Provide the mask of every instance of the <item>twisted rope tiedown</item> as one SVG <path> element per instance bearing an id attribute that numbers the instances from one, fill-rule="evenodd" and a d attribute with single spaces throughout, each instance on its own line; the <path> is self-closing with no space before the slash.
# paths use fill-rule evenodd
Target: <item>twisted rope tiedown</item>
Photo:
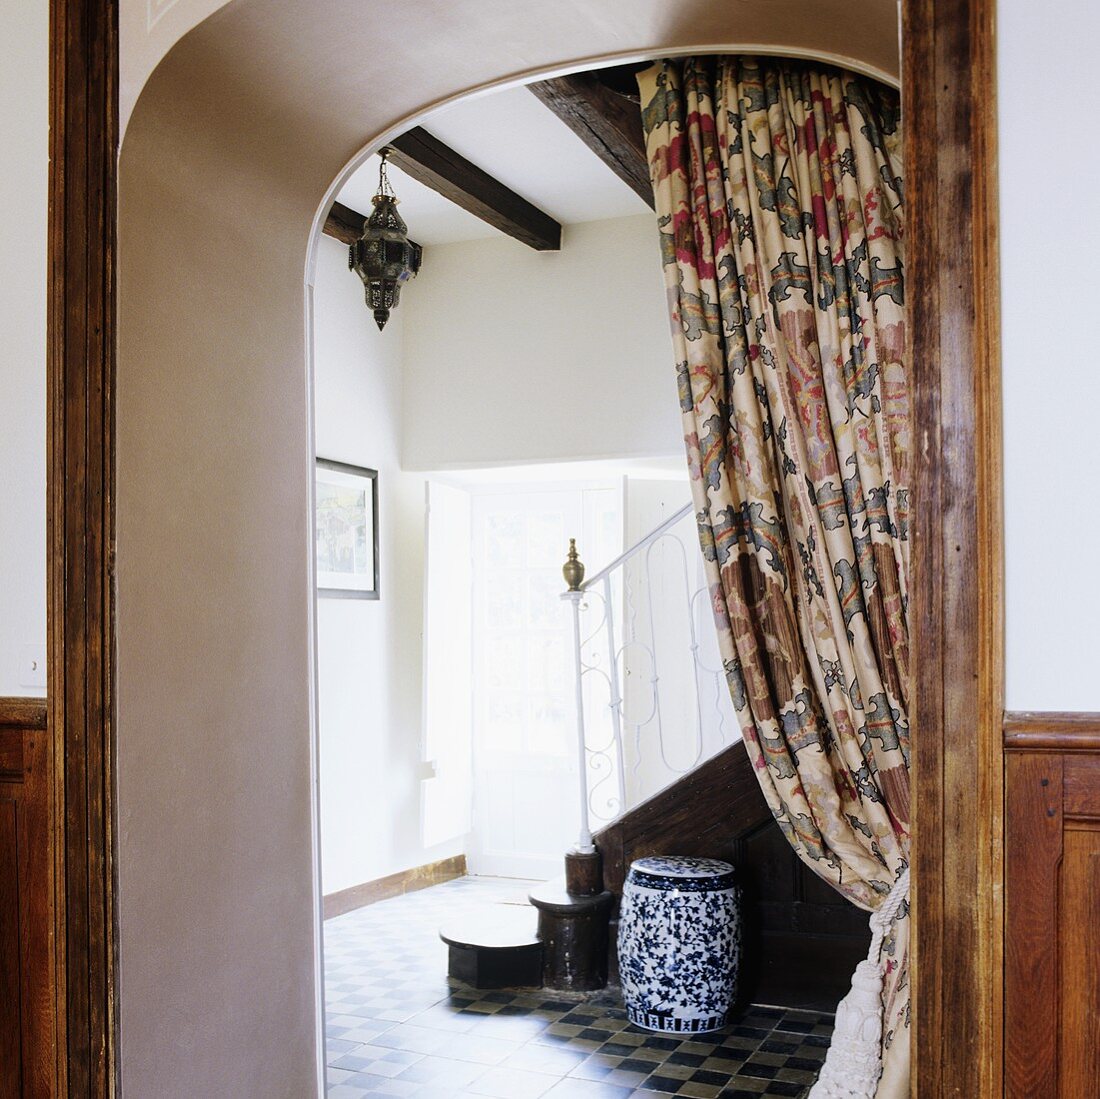
<path id="1" fill-rule="evenodd" d="M 809 1099 L 874 1099 L 882 1069 L 881 1051 L 882 1033 L 882 990 L 885 964 L 882 958 L 882 945 L 888 931 L 909 893 L 909 871 L 908 866 L 898 878 L 884 902 L 869 918 L 872 939 L 867 959 L 859 963 L 853 975 L 851 990 L 838 1006 L 834 1030 L 827 1056 L 818 1080 L 809 1093 Z"/>

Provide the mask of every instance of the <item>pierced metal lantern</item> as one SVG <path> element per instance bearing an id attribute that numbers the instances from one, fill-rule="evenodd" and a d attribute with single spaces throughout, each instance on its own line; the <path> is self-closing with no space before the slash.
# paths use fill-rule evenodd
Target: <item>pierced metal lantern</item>
<path id="1" fill-rule="evenodd" d="M 366 304 L 372 311 L 379 330 L 383 330 L 392 309 L 398 306 L 401 286 L 419 272 L 422 259 L 421 246 L 408 240 L 406 224 L 396 210 L 398 201 L 388 180 L 387 169 L 388 150 L 383 150 L 378 189 L 372 200 L 373 210 L 365 222 L 362 237 L 349 246 L 349 268 L 357 273 L 364 283 Z"/>

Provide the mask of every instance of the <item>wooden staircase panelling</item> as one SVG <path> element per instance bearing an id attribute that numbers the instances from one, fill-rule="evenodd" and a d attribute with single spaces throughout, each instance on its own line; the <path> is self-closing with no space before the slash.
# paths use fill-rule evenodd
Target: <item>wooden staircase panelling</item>
<path id="1" fill-rule="evenodd" d="M 760 790 L 743 743 L 730 746 L 679 781 L 632 810 L 596 835 L 595 842 L 603 857 L 604 887 L 620 897 L 625 874 L 633 860 L 651 854 L 701 855 L 727 860 L 738 868 L 743 889 L 746 943 L 740 997 L 753 1002 L 831 1010 L 848 990 L 851 974 L 871 943 L 867 914 L 856 908 L 801 862 L 775 823 Z"/>

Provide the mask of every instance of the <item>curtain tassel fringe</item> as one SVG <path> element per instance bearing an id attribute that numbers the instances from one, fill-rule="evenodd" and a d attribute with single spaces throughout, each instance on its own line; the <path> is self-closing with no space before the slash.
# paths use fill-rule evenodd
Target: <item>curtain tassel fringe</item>
<path id="1" fill-rule="evenodd" d="M 882 1069 L 882 994 L 885 965 L 880 952 L 885 934 L 907 896 L 909 889 L 909 871 L 907 867 L 896 882 L 883 904 L 869 917 L 873 936 L 867 959 L 860 962 L 853 975 L 851 990 L 837 1007 L 834 1030 L 827 1056 L 818 1080 L 810 1091 L 808 1099 L 874 1099 Z"/>

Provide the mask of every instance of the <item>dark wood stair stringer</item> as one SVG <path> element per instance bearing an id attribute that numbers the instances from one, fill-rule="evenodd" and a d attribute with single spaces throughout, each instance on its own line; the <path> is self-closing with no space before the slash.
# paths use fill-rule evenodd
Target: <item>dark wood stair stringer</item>
<path id="1" fill-rule="evenodd" d="M 869 917 L 816 875 L 798 858 L 771 815 L 742 742 L 735 743 L 602 830 L 593 838 L 603 860 L 603 886 L 618 898 L 631 861 L 652 854 L 698 855 L 723 859 L 737 867 L 743 889 L 744 943 L 740 1000 L 789 1007 L 831 1010 L 848 990 L 851 974 L 870 946 Z M 614 924 L 611 933 L 611 962 L 614 967 Z"/>

